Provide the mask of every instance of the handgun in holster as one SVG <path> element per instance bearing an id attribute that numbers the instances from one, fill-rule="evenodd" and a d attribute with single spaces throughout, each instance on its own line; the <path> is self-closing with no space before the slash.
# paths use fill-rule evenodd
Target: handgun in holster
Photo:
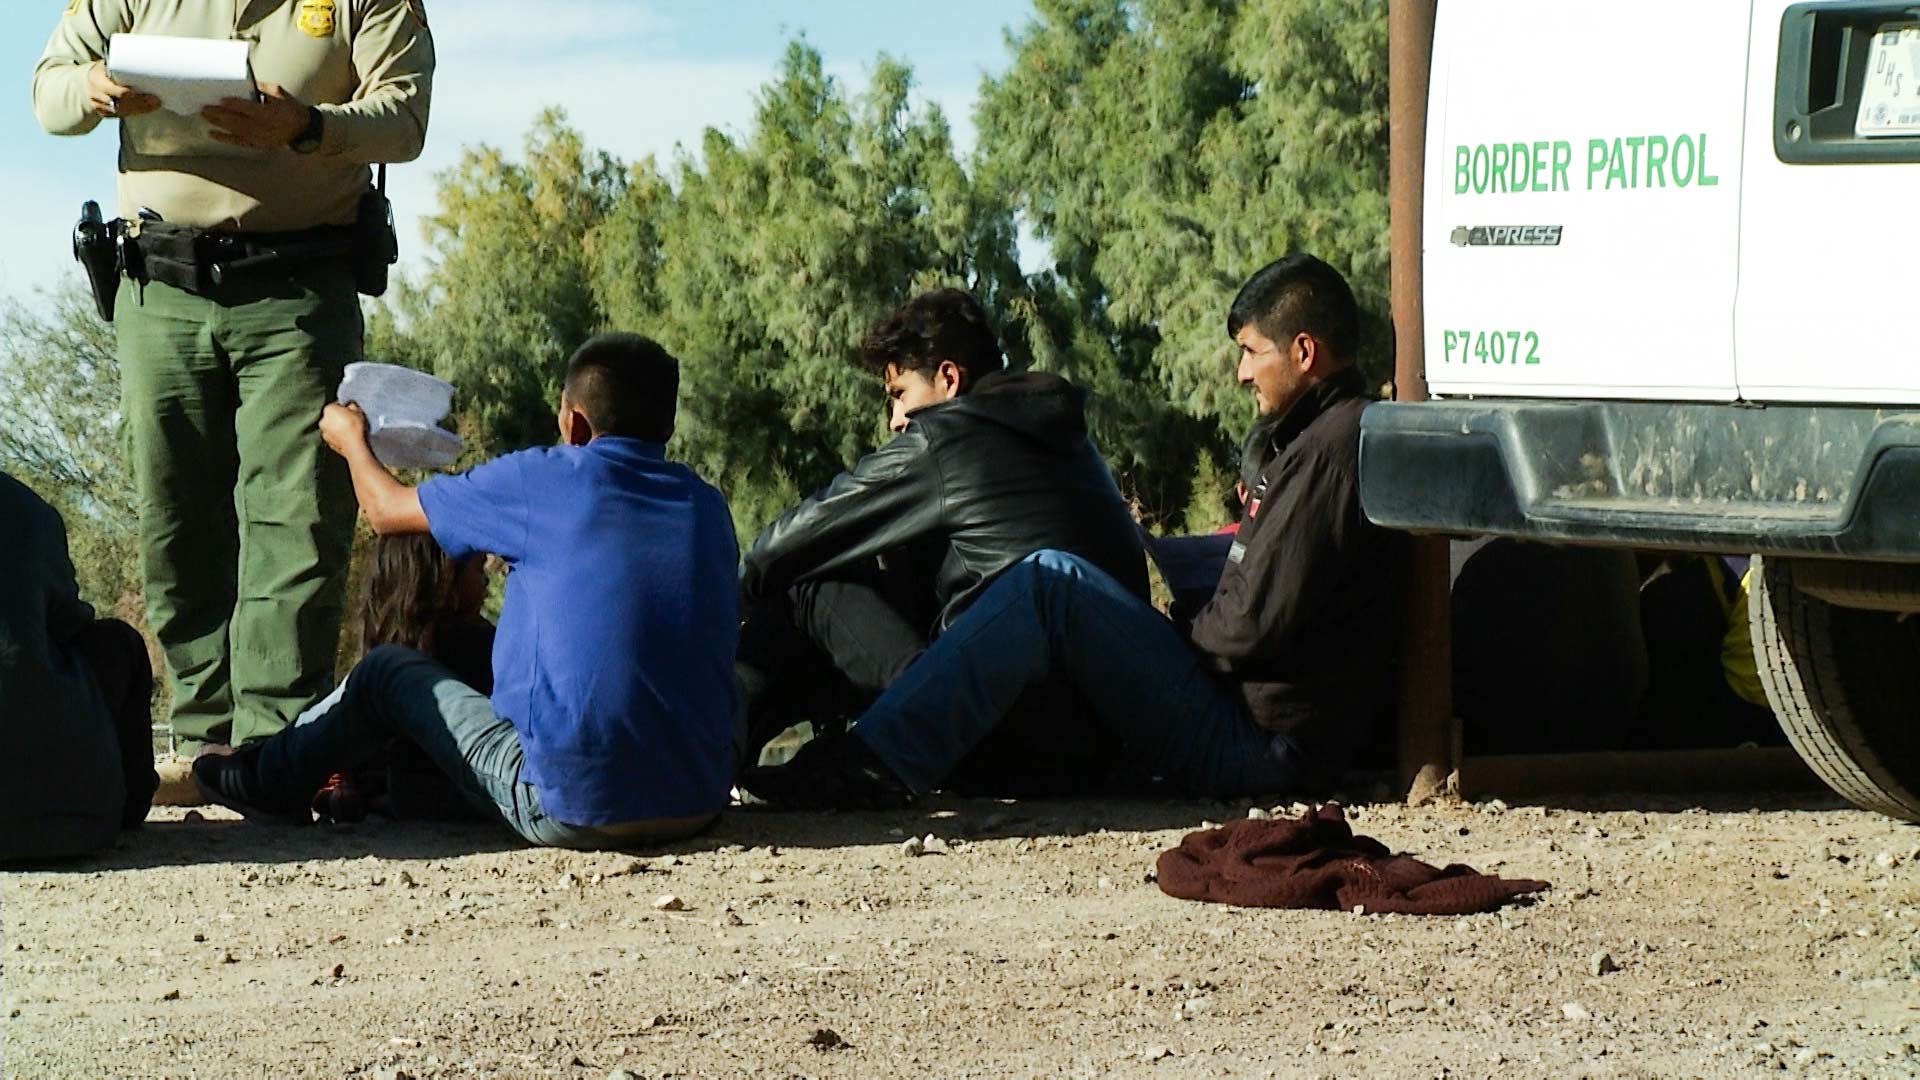
<path id="1" fill-rule="evenodd" d="M 73 234 L 73 254 L 86 272 L 98 313 L 103 320 L 111 323 L 113 319 L 121 269 L 121 238 L 124 232 L 124 222 L 117 219 L 111 222 L 105 221 L 98 203 L 90 200 L 84 204 Z"/>

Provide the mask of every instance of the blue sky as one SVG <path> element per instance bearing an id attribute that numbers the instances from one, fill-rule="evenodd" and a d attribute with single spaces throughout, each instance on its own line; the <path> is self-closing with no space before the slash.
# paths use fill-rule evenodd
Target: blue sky
<path id="1" fill-rule="evenodd" d="M 964 152 L 974 141 L 971 112 L 981 78 L 1008 62 L 1002 31 L 1023 25 L 1031 14 L 1030 0 L 978 0 L 964 5 L 838 0 L 782 3 L 771 0 L 427 0 L 440 58 L 431 128 L 424 158 L 390 174 L 407 262 L 419 256 L 417 216 L 431 208 L 433 174 L 455 163 L 462 146 L 483 142 L 516 150 L 533 116 L 549 104 L 563 106 L 591 144 L 630 161 L 652 152 L 667 161 L 676 143 L 695 147 L 705 127 L 741 132 L 751 118 L 754 90 L 771 77 L 787 41 L 800 32 L 821 51 L 832 73 L 855 88 L 862 86 L 876 56 L 883 52 L 912 64 L 922 99 L 941 105 Z M 41 132 L 30 109 L 29 76 L 66 0 L 6 0 L 0 11 L 0 71 L 13 72 L 14 103 L 0 110 L 0 184 L 15 237 L 0 249 L 0 296 L 23 297 L 73 271 L 68 236 L 82 200 L 92 197 L 111 208 L 116 142 L 108 125 L 82 138 L 55 138 Z"/>

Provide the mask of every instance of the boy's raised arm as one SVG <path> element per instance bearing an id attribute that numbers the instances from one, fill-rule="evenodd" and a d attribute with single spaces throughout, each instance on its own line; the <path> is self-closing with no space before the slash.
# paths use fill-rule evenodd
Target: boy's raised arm
<path id="1" fill-rule="evenodd" d="M 366 418 L 358 406 L 329 403 L 325 408 L 320 424 L 320 432 L 327 445 L 347 461 L 357 500 L 373 531 L 379 535 L 429 533 L 429 525 L 416 488 L 400 483 L 375 457 L 368 443 Z"/>

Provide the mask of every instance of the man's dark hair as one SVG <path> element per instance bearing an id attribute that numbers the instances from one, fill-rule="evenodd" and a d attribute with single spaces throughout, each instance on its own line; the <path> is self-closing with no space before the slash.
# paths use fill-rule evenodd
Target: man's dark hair
<path id="1" fill-rule="evenodd" d="M 595 434 L 664 442 L 673 436 L 679 379 L 679 362 L 658 343 L 639 334 L 609 333 L 596 336 L 582 345 L 569 360 L 563 390 L 566 400 L 585 415 Z"/>
<path id="2" fill-rule="evenodd" d="M 860 366 L 882 378 L 889 365 L 930 375 L 942 361 L 951 361 L 964 372 L 962 391 L 970 390 L 976 380 L 1005 367 L 1003 353 L 984 309 L 970 293 L 956 288 L 942 288 L 913 297 L 868 332 L 860 347 Z"/>
<path id="3" fill-rule="evenodd" d="M 1339 272 L 1316 256 L 1292 252 L 1258 270 L 1242 287 L 1231 305 L 1227 321 L 1228 336 L 1235 337 L 1249 324 L 1272 341 L 1283 344 L 1303 331 L 1325 344 L 1338 359 L 1350 361 L 1357 357 L 1360 334 L 1360 314 L 1349 284 Z"/>

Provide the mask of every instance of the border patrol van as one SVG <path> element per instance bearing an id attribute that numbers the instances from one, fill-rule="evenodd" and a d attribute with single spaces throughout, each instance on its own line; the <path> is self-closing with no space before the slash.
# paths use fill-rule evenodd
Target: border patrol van
<path id="1" fill-rule="evenodd" d="M 1794 746 L 1824 780 L 1857 805 L 1920 822 L 1920 514 L 1920 3 L 1622 0 L 1600 6 L 1520 0 L 1442 0 L 1437 10 L 1430 82 L 1424 200 L 1424 347 L 1431 402 L 1375 404 L 1364 416 L 1360 467 L 1363 505 L 1376 523 L 1419 532 L 1502 535 L 1577 544 L 1755 554 L 1750 607 L 1755 654 L 1770 702 Z"/>

